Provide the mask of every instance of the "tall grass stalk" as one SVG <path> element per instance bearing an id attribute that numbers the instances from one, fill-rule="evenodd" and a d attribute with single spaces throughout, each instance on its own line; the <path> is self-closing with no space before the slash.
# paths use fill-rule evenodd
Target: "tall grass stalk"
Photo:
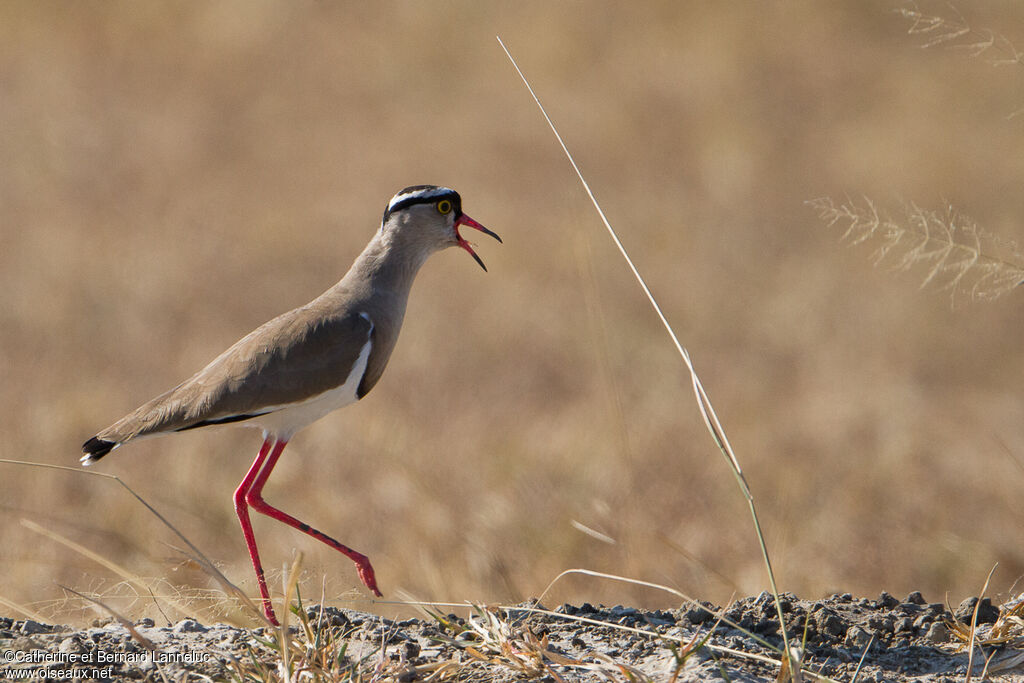
<path id="1" fill-rule="evenodd" d="M 263 620 L 268 627 L 272 626 L 252 599 L 226 577 L 192 542 L 149 503 L 116 475 L 79 468 L 43 463 L 5 459 L 0 459 L 0 463 L 5 464 L 61 470 L 81 475 L 102 477 L 116 482 L 126 490 L 164 525 L 178 537 L 192 552 L 191 558 L 210 576 L 220 584 L 227 594 L 232 595 L 249 611 Z"/>
<path id="2" fill-rule="evenodd" d="M 777 585 L 752 494 L 743 474 L 742 469 L 692 363 L 689 353 L 681 343 L 653 294 L 613 228 L 557 129 L 529 82 L 501 38 L 497 37 L 498 42 L 523 82 L 557 140 L 609 234 L 665 328 L 672 342 L 690 373 L 693 387 L 702 418 L 717 447 L 725 459 L 749 507 L 772 592 L 782 634 L 784 657 L 791 659 L 788 638 Z M 797 670 L 794 666 L 791 671 Z"/>
<path id="3" fill-rule="evenodd" d="M 972 615 L 970 627 L 970 640 L 968 646 L 968 658 L 967 671 L 965 679 L 965 683 L 970 683 L 973 666 L 974 654 L 977 632 L 977 622 L 979 610 L 990 583 L 992 577 L 998 565 L 998 563 L 992 567 L 992 568 L 987 576 L 974 608 Z M 985 668 L 987 671 L 988 665 L 987 660 Z"/>
<path id="4" fill-rule="evenodd" d="M 119 576 L 142 594 L 148 594 L 152 599 L 155 606 L 163 616 L 165 620 L 170 621 L 167 617 L 151 587 L 140 577 L 128 571 L 118 564 L 56 532 L 45 528 L 27 518 L 21 518 L 21 524 L 30 530 L 48 538 L 99 564 Z M 182 616 L 189 616 L 188 606 L 169 596 L 162 598 Z M 85 598 L 90 601 L 109 611 L 107 607 L 98 601 L 90 598 Z M 76 591 L 69 591 L 77 595 L 82 596 Z"/>

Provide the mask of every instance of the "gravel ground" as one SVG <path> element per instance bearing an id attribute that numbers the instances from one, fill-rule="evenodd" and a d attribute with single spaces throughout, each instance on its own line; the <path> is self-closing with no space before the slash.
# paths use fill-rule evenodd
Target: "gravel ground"
<path id="1" fill-rule="evenodd" d="M 763 658 L 778 659 L 778 655 L 744 631 L 777 646 L 781 641 L 773 599 L 766 594 L 732 603 L 724 616 L 743 630 L 719 622 L 709 640 L 683 660 L 679 644 L 701 639 L 715 624 L 715 617 L 695 606 L 652 612 L 624 606 L 561 605 L 556 616 L 534 613 L 528 603 L 509 610 L 478 610 L 468 618 L 448 617 L 395 621 L 351 610 L 313 607 L 308 610 L 309 633 L 302 625 L 292 627 L 293 640 L 300 644 L 292 663 L 317 660 L 314 651 L 329 652 L 331 664 L 320 664 L 343 676 L 357 672 L 366 680 L 473 680 L 507 681 L 531 679 L 556 681 L 661 680 L 697 681 L 710 680 L 755 681 L 774 680 L 780 669 Z M 12 678 L 169 680 L 238 679 L 240 670 L 277 676 L 281 662 L 273 633 L 223 624 L 204 625 L 190 618 L 168 626 L 144 619 L 134 625 L 135 635 L 116 621 L 82 629 L 0 618 L 0 680 Z M 899 600 L 884 593 L 875 600 L 841 595 L 810 602 L 785 593 L 782 602 L 790 638 L 798 644 L 806 634 L 805 670 L 850 682 L 864 654 L 857 681 L 964 681 L 968 656 L 948 626 L 955 618 L 942 603 L 929 603 L 917 592 Z M 1001 625 L 1011 627 L 1009 643 L 1000 648 L 983 648 L 994 679 L 1024 681 L 1024 627 L 1004 615 Z M 1001 612 L 985 599 L 978 610 L 979 633 L 992 629 Z M 977 600 L 970 599 L 954 610 L 956 619 L 969 622 Z M 982 673 L 983 657 L 975 656 L 975 674 Z M 310 645 L 318 636 L 334 643 Z"/>

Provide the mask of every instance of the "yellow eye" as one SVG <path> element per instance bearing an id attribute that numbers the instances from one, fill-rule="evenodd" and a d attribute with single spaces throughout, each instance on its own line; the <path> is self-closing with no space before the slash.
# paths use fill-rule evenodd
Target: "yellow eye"
<path id="1" fill-rule="evenodd" d="M 452 210 L 452 202 L 446 199 L 441 201 L 436 204 L 437 210 L 442 214 L 449 214 Z"/>

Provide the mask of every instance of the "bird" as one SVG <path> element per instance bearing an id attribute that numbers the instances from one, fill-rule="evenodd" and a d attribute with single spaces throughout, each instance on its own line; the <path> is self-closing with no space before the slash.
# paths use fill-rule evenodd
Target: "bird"
<path id="1" fill-rule="evenodd" d="M 264 501 L 261 492 L 289 440 L 300 430 L 333 411 L 362 399 L 378 382 L 397 342 L 414 278 L 430 254 L 454 246 L 466 250 L 486 272 L 486 266 L 460 231 L 460 227 L 472 228 L 502 242 L 500 237 L 464 213 L 460 195 L 448 187 L 418 184 L 401 190 L 388 201 L 380 227 L 341 280 L 310 302 L 278 316 L 246 335 L 190 378 L 150 400 L 83 443 L 81 464 L 89 466 L 123 444 L 140 438 L 230 424 L 262 429 L 263 442 L 255 459 L 234 493 L 233 500 L 257 579 L 264 614 L 271 624 L 277 625 L 249 515 L 250 508 L 286 524 L 334 548 L 353 561 L 362 583 L 377 597 L 382 597 L 369 558 Z"/>

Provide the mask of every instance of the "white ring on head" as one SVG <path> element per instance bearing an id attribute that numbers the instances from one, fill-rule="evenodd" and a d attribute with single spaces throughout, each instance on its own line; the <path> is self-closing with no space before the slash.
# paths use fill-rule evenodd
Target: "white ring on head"
<path id="1" fill-rule="evenodd" d="M 428 189 L 421 189 L 410 192 L 401 192 L 393 196 L 388 205 L 386 213 L 392 210 L 394 206 L 401 202 L 411 198 L 415 198 L 427 200 L 431 198 L 454 193 L 454 190 L 446 187 L 432 187 Z"/>

